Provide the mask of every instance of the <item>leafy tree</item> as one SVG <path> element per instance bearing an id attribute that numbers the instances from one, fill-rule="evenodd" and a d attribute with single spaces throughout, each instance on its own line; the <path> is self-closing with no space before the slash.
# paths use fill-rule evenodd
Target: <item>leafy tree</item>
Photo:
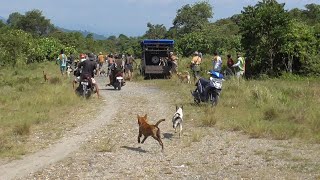
<path id="1" fill-rule="evenodd" d="M 242 38 L 241 42 L 246 52 L 247 57 L 252 61 L 253 68 L 256 72 L 253 73 L 267 73 L 273 75 L 277 72 L 281 71 L 278 65 L 282 62 L 282 58 L 278 58 L 282 45 L 285 44 L 285 37 L 287 33 L 289 26 L 289 18 L 288 14 L 284 9 L 284 4 L 280 4 L 275 0 L 263 0 L 254 6 L 245 7 L 241 17 L 240 27 L 240 31 L 242 34 Z"/>
<path id="2" fill-rule="evenodd" d="M 306 23 L 311 26 L 313 26 L 316 24 L 320 23 L 320 5 L 314 4 L 309 4 L 305 5 L 305 7 L 307 9 L 304 10 L 296 8 L 293 9 L 289 11 L 290 17 L 297 20 L 302 21 Z"/>
<path id="3" fill-rule="evenodd" d="M 209 18 L 212 18 L 213 14 L 212 8 L 210 4 L 208 2 L 202 1 L 204 2 L 199 2 L 193 5 L 191 5 L 187 4 L 177 11 L 177 15 L 173 21 L 174 28 L 176 28 L 179 33 L 179 37 L 183 34 L 184 34 L 199 30 L 200 31 L 203 27 L 205 25 L 209 23 Z"/>
<path id="4" fill-rule="evenodd" d="M 288 72 L 292 72 L 293 70 L 300 71 L 301 71 L 301 69 L 307 65 L 310 60 L 310 55 L 312 55 L 316 54 L 316 39 L 313 32 L 312 28 L 301 22 L 295 21 L 291 21 L 289 25 L 289 31 L 286 35 L 286 42 L 282 47 L 282 52 L 284 52 L 287 56 L 286 60 L 288 61 L 284 64 Z"/>
<path id="5" fill-rule="evenodd" d="M 34 34 L 42 36 L 43 35 L 47 35 L 53 30 L 53 26 L 50 22 L 50 20 L 45 18 L 40 10 L 34 10 L 26 12 L 25 16 L 21 19 L 20 24 L 17 26 L 21 29 L 31 33 Z"/>
<path id="6" fill-rule="evenodd" d="M 297 8 L 293 8 L 295 9 L 291 9 L 289 12 L 289 15 L 291 19 L 295 19 L 301 21 L 305 21 L 303 20 L 307 18 L 306 17 L 303 11 Z"/>
<path id="7" fill-rule="evenodd" d="M 146 32 L 144 36 L 149 39 L 161 39 L 165 38 L 167 32 L 166 28 L 162 23 L 161 25 L 159 24 L 154 25 L 150 23 L 147 23 L 148 30 Z"/>
<path id="8" fill-rule="evenodd" d="M 307 10 L 304 11 L 305 14 L 310 24 L 312 25 L 316 23 L 320 23 L 320 5 L 314 4 L 308 4 L 305 6 Z"/>
<path id="9" fill-rule="evenodd" d="M 7 24 L 11 27 L 17 28 L 19 23 L 20 23 L 21 19 L 25 16 L 17 12 L 15 12 L 10 14 L 8 19 L 7 20 Z"/>
<path id="10" fill-rule="evenodd" d="M 7 25 L 2 21 L 0 19 L 0 28 L 5 27 Z"/>
<path id="11" fill-rule="evenodd" d="M 117 38 L 117 37 L 113 35 L 111 36 L 110 36 L 106 39 L 109 40 L 116 40 Z"/>

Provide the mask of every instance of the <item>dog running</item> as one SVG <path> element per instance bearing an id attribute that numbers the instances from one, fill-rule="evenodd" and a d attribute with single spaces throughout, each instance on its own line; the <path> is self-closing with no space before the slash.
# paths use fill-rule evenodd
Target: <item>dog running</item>
<path id="1" fill-rule="evenodd" d="M 148 124 L 147 119 L 147 113 L 146 115 L 141 117 L 138 115 L 137 114 L 139 128 L 138 143 L 140 143 L 140 139 L 143 134 L 145 136 L 141 142 L 141 143 L 145 143 L 143 142 L 150 136 L 151 136 L 156 140 L 158 141 L 162 148 L 162 151 L 164 148 L 163 143 L 162 143 L 160 135 L 160 130 L 158 126 L 161 122 L 165 121 L 165 119 L 161 119 L 154 125 L 152 125 Z"/>
<path id="2" fill-rule="evenodd" d="M 176 106 L 176 110 L 175 114 L 174 114 L 172 119 L 173 127 L 175 130 L 175 134 L 177 131 L 177 130 L 178 125 L 180 129 L 179 132 L 179 139 L 181 136 L 182 130 L 183 114 L 183 106 L 180 107 Z"/>
<path id="3" fill-rule="evenodd" d="M 50 78 L 46 72 L 44 70 L 43 72 L 43 77 L 45 82 L 47 82 L 51 79 Z"/>
<path id="4" fill-rule="evenodd" d="M 183 72 L 177 72 L 177 75 L 181 82 L 185 82 L 185 81 L 189 84 L 191 84 L 190 77 L 191 79 L 189 72 L 187 71 Z"/>

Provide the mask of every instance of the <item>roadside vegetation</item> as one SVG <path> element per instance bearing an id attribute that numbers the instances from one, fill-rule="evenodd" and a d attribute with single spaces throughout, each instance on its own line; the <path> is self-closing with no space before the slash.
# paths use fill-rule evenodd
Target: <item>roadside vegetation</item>
<path id="1" fill-rule="evenodd" d="M 200 104 L 199 106 L 194 103 L 191 91 L 196 88 L 194 84 L 181 83 L 179 79 L 175 76 L 169 80 L 164 80 L 156 79 L 149 81 L 145 81 L 145 83 L 157 86 L 172 95 L 172 106 L 177 105 L 184 105 L 185 122 L 198 126 L 211 127 L 216 127 L 227 130 L 244 132 L 252 138 L 270 138 L 280 140 L 297 138 L 307 142 L 320 143 L 320 114 L 318 106 L 320 102 L 320 83 L 317 78 L 303 77 L 287 74 L 277 78 L 269 78 L 267 77 L 255 79 L 240 79 L 234 78 L 224 81 L 220 101 L 216 107 L 212 107 L 208 104 Z M 189 63 L 190 58 L 185 58 L 180 60 L 180 71 L 189 71 L 183 65 Z M 205 66 L 202 72 L 203 77 L 209 77 L 205 73 Z M 204 61 L 209 62 L 209 56 Z"/>
<path id="2" fill-rule="evenodd" d="M 9 67 L 0 69 L 0 153 L 0 157 L 7 157 L 18 156 L 27 153 L 31 147 L 27 146 L 28 137 L 35 131 L 31 131 L 38 127 L 42 127 L 44 133 L 51 134 L 57 133 L 65 127 L 60 127 L 62 122 L 66 121 L 65 125 L 73 118 L 77 117 L 76 114 L 85 111 L 91 112 L 90 111 L 88 104 L 92 104 L 92 101 L 87 101 L 77 97 L 72 89 L 71 79 L 60 75 L 58 66 L 51 62 L 44 63 L 39 63 L 20 68 L 15 68 Z M 46 72 L 50 78 L 49 82 L 44 82 L 43 74 L 42 70 Z M 58 134 L 56 138 L 60 138 Z"/>

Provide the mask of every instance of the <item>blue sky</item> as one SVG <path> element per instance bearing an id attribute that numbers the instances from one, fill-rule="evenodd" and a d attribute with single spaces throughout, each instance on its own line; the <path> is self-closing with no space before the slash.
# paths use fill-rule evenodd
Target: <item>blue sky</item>
<path id="1" fill-rule="evenodd" d="M 0 16 L 6 18 L 13 12 L 19 12 L 23 14 L 27 11 L 34 9 L 38 9 L 42 11 L 45 16 L 50 19 L 53 24 L 65 28 L 75 30 L 86 30 L 106 36 L 124 34 L 128 36 L 139 36 L 144 34 L 147 29 L 147 23 L 149 22 L 153 24 L 163 24 L 168 28 L 172 26 L 172 22 L 176 14 L 177 10 L 186 4 L 194 4 L 198 0 L 0 0 Z M 218 19 L 229 17 L 242 11 L 244 6 L 255 5 L 259 0 L 210 0 L 208 1 L 213 7 L 213 11 L 214 13 L 212 21 L 213 22 Z M 303 8 L 305 4 L 315 3 L 319 4 L 320 0 L 279 0 L 277 2 L 286 3 L 286 9 L 299 8 Z"/>

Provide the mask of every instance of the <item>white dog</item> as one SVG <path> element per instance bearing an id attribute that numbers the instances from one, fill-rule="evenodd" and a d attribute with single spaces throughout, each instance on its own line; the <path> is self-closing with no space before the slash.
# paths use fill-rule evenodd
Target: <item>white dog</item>
<path id="1" fill-rule="evenodd" d="M 176 106 L 176 111 L 174 115 L 173 116 L 172 120 L 173 124 L 173 128 L 175 129 L 175 134 L 176 132 L 176 130 L 178 126 L 180 127 L 179 136 L 180 139 L 182 131 L 183 114 L 183 106 L 180 107 Z"/>
<path id="2" fill-rule="evenodd" d="M 68 78 L 69 76 L 70 78 L 70 74 L 73 72 L 73 68 L 72 70 L 71 66 L 68 65 L 66 70 Z"/>

